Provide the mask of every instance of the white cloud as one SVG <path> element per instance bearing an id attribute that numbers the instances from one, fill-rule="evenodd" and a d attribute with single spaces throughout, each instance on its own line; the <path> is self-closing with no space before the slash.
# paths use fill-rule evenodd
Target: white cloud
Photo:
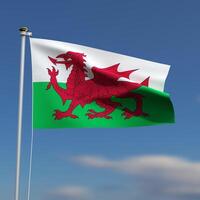
<path id="1" fill-rule="evenodd" d="M 100 168 L 108 168 L 112 167 L 113 163 L 113 161 L 110 161 L 106 159 L 100 157 L 92 156 L 82 155 L 84 156 L 77 156 L 72 158 L 72 160 L 79 163 L 84 165 L 89 166 Z"/>
<path id="2" fill-rule="evenodd" d="M 145 189 L 145 193 L 150 193 L 155 196 L 159 194 L 163 197 L 176 197 L 177 199 L 188 196 L 188 199 L 195 196 L 197 199 L 200 198 L 200 162 L 191 162 L 191 161 L 175 157 L 165 156 L 150 156 L 130 157 L 125 159 L 117 160 L 111 160 L 100 157 L 92 156 L 78 156 L 73 158 L 73 161 L 79 164 L 92 167 L 99 168 L 104 168 L 128 174 L 137 177 L 138 183 L 143 191 L 143 193 Z"/>
<path id="3" fill-rule="evenodd" d="M 91 191 L 86 187 L 80 186 L 65 186 L 57 188 L 51 192 L 51 195 L 65 198 L 74 199 L 85 199 L 90 196 Z"/>

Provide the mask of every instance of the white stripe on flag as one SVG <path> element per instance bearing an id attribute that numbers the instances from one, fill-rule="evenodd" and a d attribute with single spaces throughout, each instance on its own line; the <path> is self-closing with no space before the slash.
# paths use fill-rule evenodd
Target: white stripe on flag
<path id="1" fill-rule="evenodd" d="M 95 66 L 99 68 L 103 68 L 111 66 L 115 64 L 120 63 L 118 71 L 125 71 L 133 69 L 139 69 L 130 75 L 130 81 L 140 83 L 148 77 L 150 77 L 149 82 L 149 87 L 162 91 L 164 90 L 164 86 L 165 82 L 170 66 L 165 64 L 162 64 L 137 58 L 124 55 L 107 51 L 97 49 L 85 46 L 74 44 L 57 41 L 42 39 L 30 38 L 31 45 L 32 63 L 32 74 L 33 82 L 49 82 L 49 76 L 46 68 L 51 68 L 52 64 L 48 58 L 48 56 L 55 58 L 58 54 L 65 53 L 68 51 L 72 51 L 86 54 L 86 65 L 90 74 L 90 67 Z M 57 78 L 58 82 L 66 82 L 70 72 L 70 70 L 66 71 L 65 67 L 57 66 L 60 72 Z"/>

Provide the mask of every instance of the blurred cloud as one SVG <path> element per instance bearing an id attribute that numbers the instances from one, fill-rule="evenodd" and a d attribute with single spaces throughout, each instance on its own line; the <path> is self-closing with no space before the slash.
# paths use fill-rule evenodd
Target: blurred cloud
<path id="1" fill-rule="evenodd" d="M 86 187 L 80 186 L 61 186 L 63 187 L 59 187 L 53 190 L 49 193 L 51 197 L 51 198 L 56 199 L 68 199 L 79 200 L 79 199 L 81 200 L 86 199 L 91 195 L 91 191 Z"/>
<path id="2" fill-rule="evenodd" d="M 125 159 L 117 160 L 106 159 L 101 157 L 85 155 L 80 156 L 76 156 L 71 159 L 78 164 L 95 168 L 108 169 L 118 172 L 125 173 L 134 177 L 137 178 L 137 189 L 141 191 L 141 198 L 138 197 L 138 199 L 144 199 L 148 197 L 148 199 L 170 199 L 182 199 L 191 200 L 200 199 L 200 162 L 194 162 L 184 159 L 176 157 L 166 156 L 149 156 L 129 157 Z M 146 196 L 145 198 L 144 193 Z"/>

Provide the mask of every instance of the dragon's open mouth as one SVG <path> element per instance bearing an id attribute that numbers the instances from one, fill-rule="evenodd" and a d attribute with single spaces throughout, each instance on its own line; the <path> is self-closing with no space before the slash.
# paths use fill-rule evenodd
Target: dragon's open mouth
<path id="1" fill-rule="evenodd" d="M 70 69 L 74 66 L 80 66 L 80 68 L 82 68 L 86 65 L 82 64 L 83 63 L 85 62 L 84 56 L 85 57 L 87 56 L 83 53 L 80 53 L 69 51 L 67 53 L 63 53 L 55 57 L 56 58 L 49 57 L 49 60 L 55 65 L 59 64 L 64 65 L 65 65 L 67 71 L 70 67 Z"/>
<path id="2" fill-rule="evenodd" d="M 55 65 L 60 64 L 64 64 L 66 68 L 67 69 L 71 67 L 73 65 L 72 60 L 71 58 L 67 58 L 66 56 L 64 58 L 64 55 L 66 55 L 67 54 L 60 54 L 62 55 L 60 55 L 55 58 L 49 57 L 50 61 Z"/>

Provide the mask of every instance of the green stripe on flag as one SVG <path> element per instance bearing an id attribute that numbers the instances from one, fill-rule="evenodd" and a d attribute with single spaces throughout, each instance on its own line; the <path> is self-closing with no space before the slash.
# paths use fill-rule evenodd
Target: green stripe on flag
<path id="1" fill-rule="evenodd" d="M 55 120 L 52 115 L 55 109 L 58 109 L 62 111 L 66 111 L 71 101 L 67 101 L 64 105 L 58 95 L 52 87 L 48 90 L 46 90 L 48 83 L 44 82 L 34 82 L 33 85 L 33 128 L 80 128 L 87 127 L 91 128 L 100 127 L 124 127 L 143 126 L 154 125 L 164 123 L 174 123 L 174 112 L 173 107 L 168 94 L 143 86 L 133 92 L 144 95 L 143 102 L 143 111 L 149 115 L 147 116 L 133 117 L 129 119 L 126 119 L 121 115 L 124 107 L 130 108 L 133 111 L 135 107 L 135 103 L 134 99 L 121 99 L 113 97 L 112 96 L 112 100 L 118 102 L 123 102 L 123 106 L 119 107 L 112 113 L 110 115 L 113 119 L 98 118 L 92 119 L 88 119 L 88 116 L 85 115 L 89 109 L 92 109 L 99 112 L 105 110 L 101 108 L 94 102 L 90 104 L 86 104 L 84 108 L 78 105 L 72 113 L 80 117 L 76 119 L 68 118 L 64 118 L 60 120 Z M 65 83 L 59 85 L 65 87 Z"/>

